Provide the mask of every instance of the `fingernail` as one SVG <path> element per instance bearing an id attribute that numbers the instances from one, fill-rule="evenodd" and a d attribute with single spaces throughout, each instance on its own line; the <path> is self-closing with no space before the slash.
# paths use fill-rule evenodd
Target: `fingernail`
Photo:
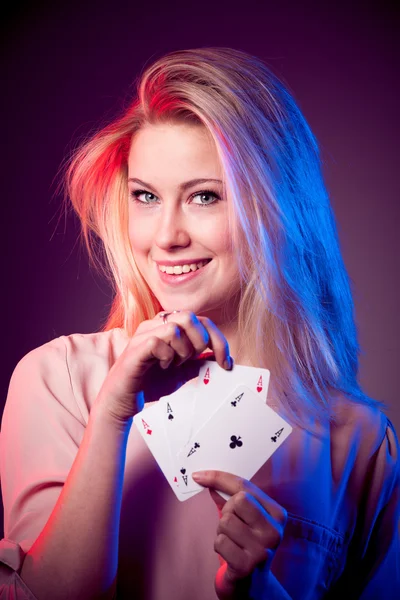
<path id="1" fill-rule="evenodd" d="M 231 356 L 227 356 L 229 357 L 224 361 L 224 368 L 227 370 L 231 370 L 232 366 L 232 360 Z"/>
<path id="2" fill-rule="evenodd" d="M 205 479 L 205 475 L 200 472 L 195 472 L 191 474 L 194 481 L 199 482 L 204 481 Z"/>

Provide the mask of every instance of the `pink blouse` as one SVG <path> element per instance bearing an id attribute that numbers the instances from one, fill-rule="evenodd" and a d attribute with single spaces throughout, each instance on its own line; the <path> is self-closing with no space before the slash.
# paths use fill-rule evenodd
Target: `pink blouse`
<path id="1" fill-rule="evenodd" d="M 285 597 L 301 600 L 339 597 L 392 600 L 400 598 L 399 492 L 400 488 L 399 444 L 392 424 L 379 410 L 351 402 L 341 397 L 336 399 L 338 422 L 319 436 L 296 427 L 282 446 L 251 480 L 289 512 L 283 540 L 272 562 L 271 570 L 286 592 Z M 2 422 L 0 441 L 0 470 L 4 509 L 4 538 L 0 543 L 0 600 L 36 600 L 19 575 L 25 553 L 30 549 L 52 512 L 82 440 L 92 405 L 108 372 L 129 341 L 122 328 L 106 332 L 61 336 L 31 351 L 20 360 L 12 375 Z M 127 445 L 121 518 L 118 583 L 118 600 L 211 600 L 216 599 L 213 580 L 220 564 L 213 548 L 218 521 L 217 509 L 207 490 L 182 503 L 177 500 L 136 428 L 132 425 Z"/>

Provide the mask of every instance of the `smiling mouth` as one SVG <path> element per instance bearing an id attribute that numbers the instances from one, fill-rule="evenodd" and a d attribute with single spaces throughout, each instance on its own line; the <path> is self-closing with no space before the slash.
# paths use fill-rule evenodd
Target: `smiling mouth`
<path id="1" fill-rule="evenodd" d="M 172 266 L 158 265 L 158 270 L 169 275 L 180 275 L 185 274 L 196 271 L 200 269 L 209 263 L 213 259 L 207 259 L 197 263 L 193 263 L 189 264 Z"/>

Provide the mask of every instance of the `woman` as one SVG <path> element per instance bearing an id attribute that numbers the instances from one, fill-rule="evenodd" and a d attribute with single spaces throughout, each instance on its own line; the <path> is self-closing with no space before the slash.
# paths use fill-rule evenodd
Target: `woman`
<path id="1" fill-rule="evenodd" d="M 358 348 L 349 283 L 340 253 L 334 221 L 322 178 L 317 143 L 290 94 L 259 59 L 229 48 L 204 48 L 170 53 L 147 68 L 139 81 L 138 96 L 121 117 L 85 143 L 73 157 L 67 173 L 67 193 L 82 224 L 83 239 L 94 262 L 101 241 L 116 290 L 111 312 L 101 333 L 61 336 L 30 352 L 18 363 L 11 380 L 2 423 L 1 474 L 5 512 L 5 536 L 1 548 L 1 598 L 59 599 L 134 598 L 157 600 L 260 598 L 356 598 L 397 597 L 399 590 L 398 550 L 399 480 L 398 442 L 393 427 L 378 403 L 364 395 L 357 381 Z M 217 471 L 200 472 L 197 481 L 208 490 L 181 504 L 174 496 L 131 420 L 144 403 L 155 401 L 196 376 L 203 359 L 211 351 L 220 366 L 229 370 L 232 363 L 270 368 L 271 380 L 268 403 L 294 426 L 291 435 L 250 481 Z M 229 495 L 226 502 L 216 490 Z"/>

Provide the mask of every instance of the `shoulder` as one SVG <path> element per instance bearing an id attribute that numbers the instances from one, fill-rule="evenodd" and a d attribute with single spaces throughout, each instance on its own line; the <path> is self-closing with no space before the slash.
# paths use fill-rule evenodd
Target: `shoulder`
<path id="1" fill-rule="evenodd" d="M 387 415 L 377 407 L 355 402 L 343 396 L 335 398 L 334 411 L 335 421 L 331 426 L 331 441 L 332 463 L 338 471 L 349 470 L 356 479 L 366 477 L 371 480 L 379 474 L 379 478 L 397 477 L 399 469 L 399 444 L 396 432 L 393 425 Z"/>
<path id="2" fill-rule="evenodd" d="M 75 333 L 67 335 L 62 335 L 52 339 L 26 353 L 21 359 L 18 364 L 34 362 L 43 362 L 60 359 L 67 360 L 86 356 L 91 357 L 97 357 L 113 355 L 117 355 L 121 353 L 125 347 L 129 339 L 123 328 L 115 328 L 107 331 L 88 333 Z"/>
<path id="3" fill-rule="evenodd" d="M 331 427 L 332 435 L 341 437 L 352 438 L 361 444 L 367 442 L 372 446 L 382 440 L 388 423 L 388 419 L 384 412 L 377 406 L 354 401 L 343 394 L 337 394 L 332 398 L 332 403 L 334 420 Z"/>
<path id="4" fill-rule="evenodd" d="M 113 363 L 123 351 L 129 339 L 123 329 L 118 328 L 103 332 L 87 333 L 76 333 L 57 337 L 35 348 L 23 356 L 17 364 L 12 374 L 9 391 L 8 406 L 11 402 L 22 402 L 23 398 L 36 396 L 42 398 L 46 395 L 57 398 L 58 402 L 66 406 L 77 405 L 82 419 L 87 422 L 92 403 Z"/>
<path id="5" fill-rule="evenodd" d="M 76 361 L 80 362 L 85 361 L 106 359 L 111 360 L 116 359 L 126 346 L 128 338 L 123 329 L 117 328 L 108 331 L 89 333 L 75 333 L 68 335 L 62 335 L 34 348 L 25 354 L 16 365 L 12 376 L 15 377 L 21 373 L 28 374 L 31 368 L 37 372 L 50 375 L 57 368 L 68 367 Z"/>
<path id="6" fill-rule="evenodd" d="M 115 328 L 111 330 L 91 333 L 76 333 L 61 337 L 49 343 L 62 343 L 66 350 L 68 363 L 71 363 L 77 360 L 99 360 L 106 359 L 113 363 L 123 351 L 128 343 L 129 339 L 125 331 L 121 328 Z"/>

